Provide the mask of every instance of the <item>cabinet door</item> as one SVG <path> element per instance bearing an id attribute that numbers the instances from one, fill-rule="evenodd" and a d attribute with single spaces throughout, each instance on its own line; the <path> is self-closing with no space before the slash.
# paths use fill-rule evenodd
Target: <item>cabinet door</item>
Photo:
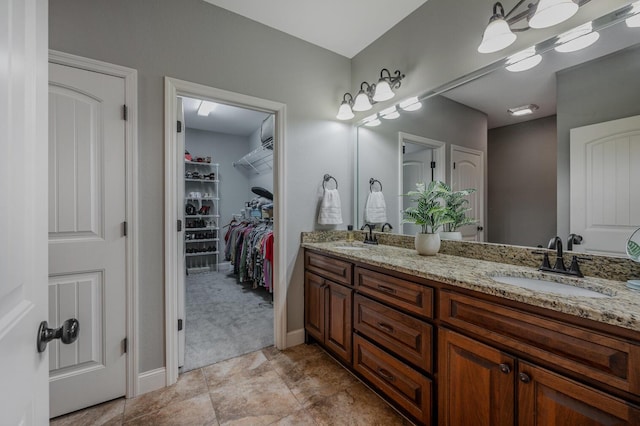
<path id="1" fill-rule="evenodd" d="M 347 362 L 351 363 L 352 351 L 352 304 L 353 294 L 352 290 L 341 285 L 326 280 L 326 289 L 328 293 L 326 301 L 325 320 L 326 320 L 325 337 L 325 345 L 333 352 Z"/>
<path id="2" fill-rule="evenodd" d="M 518 378 L 518 424 L 524 426 L 540 425 L 549 426 L 561 425 L 565 426 L 618 425 L 640 425 L 640 409 L 621 400 L 569 379 L 528 363 L 520 361 Z"/>
<path id="3" fill-rule="evenodd" d="M 514 425 L 515 385 L 514 359 L 496 349 L 454 332 L 441 328 L 439 332 L 439 425 L 459 426 L 463 425 L 486 426 Z"/>
<path id="4" fill-rule="evenodd" d="M 325 322 L 325 280 L 312 273 L 305 272 L 305 328 L 308 334 L 319 342 L 324 342 Z"/>

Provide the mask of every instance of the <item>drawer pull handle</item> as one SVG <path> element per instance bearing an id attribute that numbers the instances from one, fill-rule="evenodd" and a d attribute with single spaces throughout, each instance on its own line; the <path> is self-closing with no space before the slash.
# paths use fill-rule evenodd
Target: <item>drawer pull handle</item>
<path id="1" fill-rule="evenodd" d="M 386 370 L 382 368 L 380 368 L 377 370 L 379 375 L 384 379 L 388 381 L 393 382 L 395 379 L 395 377 L 390 373 Z"/>
<path id="2" fill-rule="evenodd" d="M 382 285 L 378 285 L 378 289 L 382 291 L 387 293 L 394 294 L 396 293 L 396 290 L 392 288 Z"/>
<path id="3" fill-rule="evenodd" d="M 382 323 L 379 322 L 378 325 L 379 328 L 389 333 L 393 333 L 394 332 L 394 328 L 388 324 Z"/>
<path id="4" fill-rule="evenodd" d="M 521 373 L 523 372 L 519 373 L 519 380 L 524 383 L 529 383 L 531 380 L 529 376 L 525 373 Z"/>
<path id="5" fill-rule="evenodd" d="M 505 363 L 503 363 L 499 365 L 499 367 L 500 371 L 505 374 L 509 374 L 511 371 L 511 369 L 509 365 Z"/>

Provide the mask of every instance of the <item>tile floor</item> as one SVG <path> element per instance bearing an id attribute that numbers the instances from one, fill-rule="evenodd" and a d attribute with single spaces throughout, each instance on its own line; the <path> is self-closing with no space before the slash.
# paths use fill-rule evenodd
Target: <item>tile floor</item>
<path id="1" fill-rule="evenodd" d="M 271 347 L 182 374 L 176 384 L 132 399 L 119 399 L 53 419 L 50 424 L 54 426 L 71 425 L 277 425 L 382 425 L 386 426 L 411 424 L 355 378 L 316 345 L 301 345 L 282 351 Z"/>

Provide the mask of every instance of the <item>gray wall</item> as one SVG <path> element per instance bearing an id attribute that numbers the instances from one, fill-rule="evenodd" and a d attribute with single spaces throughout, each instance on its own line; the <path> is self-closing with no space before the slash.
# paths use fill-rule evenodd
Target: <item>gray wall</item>
<path id="1" fill-rule="evenodd" d="M 640 48 L 636 47 L 613 55 L 608 56 L 562 72 L 557 74 L 557 118 L 558 122 L 557 171 L 557 210 L 558 234 L 566 238 L 571 231 L 569 225 L 570 216 L 569 203 L 569 153 L 570 129 L 583 126 L 632 116 L 640 114 Z"/>
<path id="2" fill-rule="evenodd" d="M 514 125 L 491 129 L 488 134 L 488 242 L 529 246 L 546 245 L 550 238 L 556 234 L 556 116 L 551 116 Z"/>
<path id="3" fill-rule="evenodd" d="M 221 227 L 229 223 L 234 213 L 239 213 L 244 207 L 244 203 L 253 197 L 250 188 L 249 180 L 246 175 L 233 166 L 233 162 L 249 152 L 249 138 L 240 136 L 187 128 L 185 136 L 185 144 L 188 151 L 193 155 L 205 156 L 210 155 L 213 163 L 219 163 L 219 192 L 220 196 L 219 209 L 221 217 L 219 223 Z"/>
<path id="4" fill-rule="evenodd" d="M 249 177 L 249 186 L 254 187 L 255 186 L 265 188 L 273 193 L 273 159 L 270 159 L 261 166 L 257 167 L 260 173 L 255 173 L 252 171 L 247 171 L 246 173 Z M 250 151 L 260 148 L 262 144 L 261 137 L 261 129 L 259 128 L 249 136 L 249 141 Z M 253 194 L 251 198 L 256 197 Z"/>
<path id="5" fill-rule="evenodd" d="M 398 192 L 399 163 L 398 132 L 403 132 L 446 143 L 446 180 L 451 182 L 450 169 L 447 164 L 450 164 L 450 145 L 457 145 L 485 152 L 485 169 L 486 171 L 487 133 L 487 116 L 481 112 L 441 96 L 437 96 L 424 101 L 421 110 L 410 112 L 401 112 L 400 117 L 394 120 L 383 120 L 379 127 L 358 127 L 358 214 L 357 223 L 361 225 L 363 221 L 364 206 L 369 192 L 369 178 L 374 177 L 382 182 L 389 223 L 399 223 L 402 198 Z M 485 178 L 485 189 L 487 183 Z"/>
<path id="6" fill-rule="evenodd" d="M 299 248 L 300 232 L 315 229 L 316 194 L 314 189 L 328 170 L 345 183 L 343 197 L 352 199 L 353 130 L 350 125 L 335 122 L 337 101 L 350 86 L 350 61 L 343 57 L 199 0 L 54 0 L 49 4 L 50 48 L 138 69 L 139 131 L 139 201 L 140 213 L 139 318 L 140 373 L 165 366 L 164 345 L 163 188 L 164 171 L 163 166 L 163 77 L 168 76 L 287 104 L 285 183 L 288 251 L 284 254 L 286 261 L 288 331 L 303 328 L 303 267 Z"/>

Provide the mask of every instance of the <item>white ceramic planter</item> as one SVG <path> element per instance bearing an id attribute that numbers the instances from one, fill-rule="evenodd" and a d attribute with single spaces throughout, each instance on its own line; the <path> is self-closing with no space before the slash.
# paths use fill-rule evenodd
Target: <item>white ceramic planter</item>
<path id="1" fill-rule="evenodd" d="M 415 239 L 415 247 L 418 254 L 423 255 L 436 255 L 440 248 L 441 242 L 439 233 L 431 234 L 417 233 Z"/>
<path id="2" fill-rule="evenodd" d="M 440 235 L 441 240 L 450 240 L 461 241 L 462 239 L 462 235 L 460 231 L 447 232 L 443 231 L 439 233 Z"/>

